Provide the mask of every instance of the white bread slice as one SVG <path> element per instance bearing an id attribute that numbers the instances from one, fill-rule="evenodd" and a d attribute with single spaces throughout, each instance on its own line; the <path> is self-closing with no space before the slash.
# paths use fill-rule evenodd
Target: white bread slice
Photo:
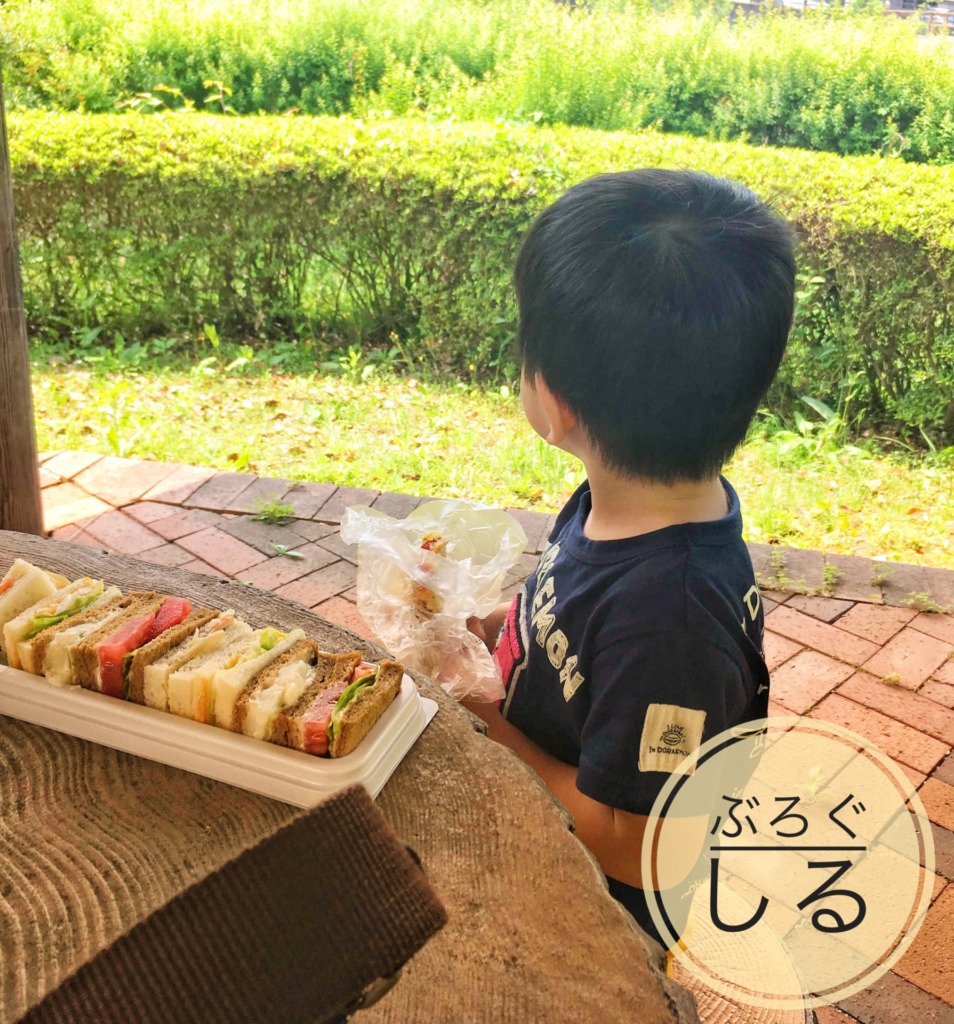
<path id="1" fill-rule="evenodd" d="M 146 705 L 164 711 L 169 711 L 168 682 L 170 674 L 201 656 L 207 656 L 224 644 L 252 632 L 251 627 L 235 618 L 234 610 L 229 609 L 196 631 L 193 637 L 147 666 L 143 674 L 143 700 Z M 226 639 L 226 631 L 233 627 L 239 627 L 230 634 L 231 640 Z"/>
<path id="2" fill-rule="evenodd" d="M 10 668 L 21 668 L 17 645 L 32 630 L 36 617 L 49 617 L 69 610 L 72 605 L 78 605 L 77 612 L 83 609 L 104 591 L 103 580 L 94 580 L 89 577 L 83 577 L 43 598 L 33 604 L 3 626 L 4 648 Z M 79 604 L 87 598 L 92 599 L 83 604 Z"/>
<path id="3" fill-rule="evenodd" d="M 245 688 L 236 702 L 230 726 L 232 730 L 262 740 L 268 739 L 274 717 L 280 710 L 295 703 L 313 678 L 318 654 L 318 644 L 306 638 L 298 641 L 254 678 Z"/>
<path id="4" fill-rule="evenodd" d="M 203 722 L 214 722 L 212 680 L 217 670 L 248 648 L 253 629 L 244 622 L 237 622 L 226 630 L 212 651 L 201 651 L 174 671 L 169 673 L 167 686 L 169 711 L 180 716 Z"/>
<path id="5" fill-rule="evenodd" d="M 264 669 L 305 636 L 303 630 L 295 628 L 267 650 L 263 650 L 259 644 L 268 630 L 256 631 L 254 643 L 231 662 L 227 662 L 216 672 L 213 680 L 214 700 L 214 722 L 220 727 L 231 728 L 236 702 L 247 685 Z"/>

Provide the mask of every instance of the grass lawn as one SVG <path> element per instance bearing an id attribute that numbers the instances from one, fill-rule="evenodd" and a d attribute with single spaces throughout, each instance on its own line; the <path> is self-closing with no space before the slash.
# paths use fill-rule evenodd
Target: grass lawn
<path id="1" fill-rule="evenodd" d="M 496 505 L 556 511 L 582 478 L 578 462 L 538 440 L 524 420 L 519 400 L 507 387 L 489 392 L 465 383 L 417 380 L 363 365 L 329 375 L 264 373 L 254 360 L 231 371 L 208 359 L 193 366 L 133 368 L 102 363 L 82 366 L 39 357 L 32 370 L 39 450 L 75 449 L 326 482 L 437 497 L 464 497 Z M 935 455 L 883 450 L 870 441 L 860 446 L 840 442 L 822 428 L 782 429 L 772 418 L 764 418 L 726 471 L 741 496 L 748 540 L 954 568 L 954 465 L 948 452 Z"/>

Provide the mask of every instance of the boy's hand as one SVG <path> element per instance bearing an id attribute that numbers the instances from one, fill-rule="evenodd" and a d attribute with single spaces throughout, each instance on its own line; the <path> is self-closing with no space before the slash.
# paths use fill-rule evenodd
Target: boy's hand
<path id="1" fill-rule="evenodd" d="M 505 602 L 500 604 L 485 618 L 471 617 L 467 622 L 467 629 L 480 638 L 492 654 L 494 649 L 506 616 L 513 602 Z"/>

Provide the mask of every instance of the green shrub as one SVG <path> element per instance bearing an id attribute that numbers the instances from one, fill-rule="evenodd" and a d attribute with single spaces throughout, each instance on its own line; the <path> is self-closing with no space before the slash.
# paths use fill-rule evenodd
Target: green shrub
<path id="1" fill-rule="evenodd" d="M 707 142 L 658 133 L 627 134 L 401 120 L 366 123 L 346 118 L 226 118 L 197 114 L 102 116 L 29 113 L 11 117 L 11 145 L 26 297 L 33 331 L 119 330 L 129 340 L 162 333 L 201 334 L 205 321 L 232 335 L 256 338 L 331 336 L 343 345 L 397 342 L 445 367 L 499 375 L 511 373 L 514 312 L 510 275 L 520 238 L 535 214 L 569 185 L 598 172 L 641 166 L 693 167 L 737 179 L 770 198 L 795 222 L 801 238 L 801 284 L 794 340 L 772 398 L 781 411 L 805 393 L 873 426 L 954 432 L 954 297 L 954 170 L 882 160 Z"/>
<path id="2" fill-rule="evenodd" d="M 768 10 L 759 16 L 729 21 L 725 2 L 712 5 L 684 0 L 598 0 L 589 11 L 544 0 L 287 0 L 280 5 L 248 0 L 199 0 L 185 4 L 138 0 L 5 0 L 0 6 L 8 101 L 11 105 L 105 112 L 141 94 L 154 94 L 175 107 L 175 95 L 158 91 L 163 84 L 203 108 L 214 82 L 232 89 L 229 104 L 238 114 L 300 112 L 314 114 L 427 111 L 434 116 L 587 126 L 607 130 L 659 129 L 709 138 L 858 154 L 899 155 L 914 162 L 954 162 L 954 65 L 949 48 L 918 35 L 918 22 L 888 18 L 878 12 Z"/>

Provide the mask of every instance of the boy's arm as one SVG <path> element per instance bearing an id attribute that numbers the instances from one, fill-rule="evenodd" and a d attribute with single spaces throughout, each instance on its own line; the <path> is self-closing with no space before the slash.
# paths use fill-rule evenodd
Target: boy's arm
<path id="1" fill-rule="evenodd" d="M 641 872 L 641 847 L 648 818 L 616 809 L 592 799 L 579 791 L 576 784 L 578 769 L 562 762 L 547 753 L 502 716 L 494 704 L 463 701 L 466 707 L 488 724 L 488 737 L 507 747 L 538 773 L 552 793 L 573 814 L 576 835 L 596 857 L 605 874 L 629 885 L 643 887 Z"/>

